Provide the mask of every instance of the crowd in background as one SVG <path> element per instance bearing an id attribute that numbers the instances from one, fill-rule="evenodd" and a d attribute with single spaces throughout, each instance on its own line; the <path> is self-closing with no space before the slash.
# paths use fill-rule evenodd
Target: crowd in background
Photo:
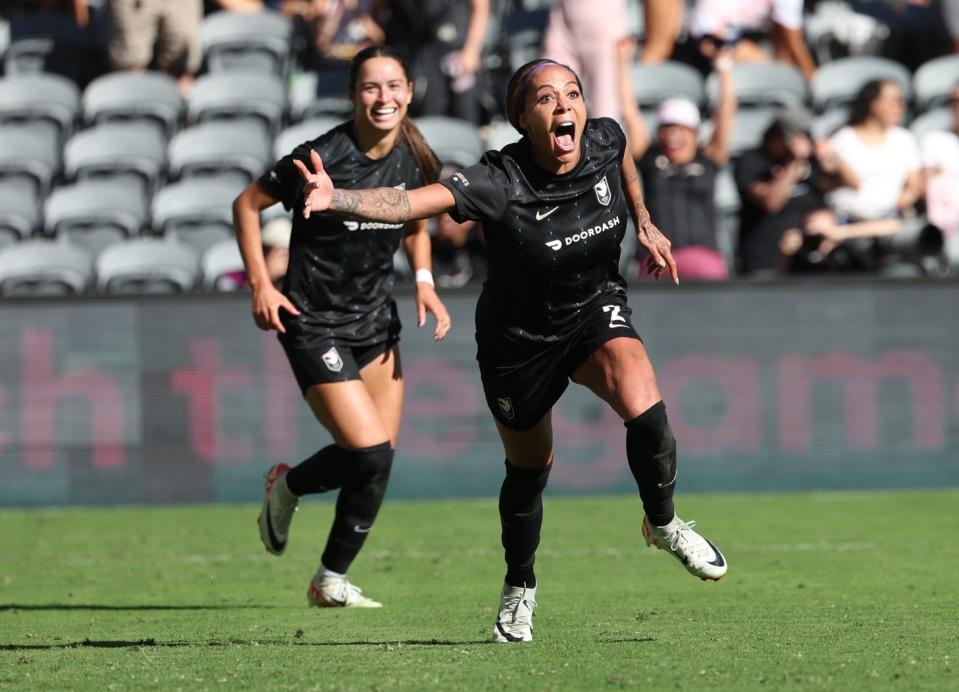
<path id="1" fill-rule="evenodd" d="M 0 44 L 35 35 L 53 36 L 58 47 L 47 54 L 43 69 L 66 75 L 83 87 L 106 72 L 157 70 L 172 76 L 187 100 L 205 66 L 200 40 L 204 17 L 217 12 L 277 12 L 292 20 L 291 65 L 285 76 L 291 84 L 306 74 L 336 74 L 357 51 L 370 44 L 389 43 L 407 56 L 415 82 L 414 116 L 446 116 L 466 120 L 486 132 L 501 120 L 504 82 L 519 63 L 543 55 L 573 66 L 583 78 L 590 115 L 616 118 L 626 130 L 653 218 L 671 240 L 684 277 L 711 281 L 737 275 L 763 277 L 815 272 L 868 272 L 895 275 L 945 275 L 959 263 L 959 62 L 950 94 L 936 106 L 952 109 L 949 123 L 920 137 L 905 127 L 918 112 L 901 83 L 892 78 L 867 79 L 826 129 L 809 102 L 785 104 L 763 121 L 751 147 L 736 147 L 736 123 L 746 122 L 752 104 L 742 102 L 737 76 L 742 64 L 788 63 L 812 86 L 821 65 L 850 56 L 873 55 L 894 60 L 912 73 L 933 59 L 959 52 L 959 0 L 592 0 L 43 0 L 11 2 L 0 1 Z M 482 228 L 457 224 L 448 218 L 434 222 L 434 255 L 439 284 L 456 287 L 482 278 Z M 697 71 L 714 91 L 702 102 L 672 95 L 641 106 L 635 90 L 635 66 L 680 63 Z M 722 207 L 724 185 L 735 190 L 735 214 L 729 217 Z M 289 235 L 278 230 L 270 235 L 281 256 Z M 635 279 L 640 263 L 627 259 L 623 269 Z M 242 286 L 242 278 L 230 274 L 220 286 Z M 468 162 L 446 161 L 447 173 Z"/>

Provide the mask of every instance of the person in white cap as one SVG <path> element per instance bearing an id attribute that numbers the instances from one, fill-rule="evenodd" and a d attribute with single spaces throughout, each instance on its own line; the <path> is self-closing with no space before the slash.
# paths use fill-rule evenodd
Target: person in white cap
<path id="1" fill-rule="evenodd" d="M 718 57 L 714 66 L 719 77 L 719 103 L 714 115 L 712 136 L 704 146 L 699 145 L 701 118 L 697 105 L 684 98 L 669 98 L 661 103 L 657 112 L 658 125 L 654 142 L 634 97 L 630 74 L 634 42 L 628 39 L 620 43 L 620 91 L 623 119 L 631 153 L 642 176 L 646 203 L 653 219 L 672 240 L 674 257 L 688 279 L 720 280 L 728 277 L 727 264 L 719 248 L 717 217 L 714 196 L 718 174 L 729 158 L 730 142 L 737 105 L 732 76 L 732 61 L 726 56 Z"/>

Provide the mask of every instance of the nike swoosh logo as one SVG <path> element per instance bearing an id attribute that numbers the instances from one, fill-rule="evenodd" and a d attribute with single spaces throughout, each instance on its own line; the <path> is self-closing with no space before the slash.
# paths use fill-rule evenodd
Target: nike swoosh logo
<path id="1" fill-rule="evenodd" d="M 279 551 L 283 549 L 284 545 L 276 536 L 273 529 L 270 514 L 269 502 L 267 502 L 266 512 L 266 523 L 268 536 L 272 546 L 275 550 Z"/>
<path id="2" fill-rule="evenodd" d="M 363 528 L 358 525 L 354 525 L 353 530 L 357 533 L 366 533 L 370 532 L 372 527 L 371 526 L 369 527 Z"/>
<path id="3" fill-rule="evenodd" d="M 719 550 L 707 539 L 704 539 L 708 545 L 712 548 L 717 558 L 713 561 L 710 561 L 709 564 L 717 567 L 721 567 L 725 565 L 725 562 L 723 557 Z"/>
<path id="4" fill-rule="evenodd" d="M 514 635 L 506 631 L 503 627 L 501 623 L 497 620 L 496 626 L 500 634 L 506 639 L 511 642 L 521 642 L 522 638 Z"/>
<path id="5" fill-rule="evenodd" d="M 537 211 L 535 217 L 537 221 L 541 221 L 549 216 L 559 209 L 559 205 L 549 210 L 544 213 Z"/>

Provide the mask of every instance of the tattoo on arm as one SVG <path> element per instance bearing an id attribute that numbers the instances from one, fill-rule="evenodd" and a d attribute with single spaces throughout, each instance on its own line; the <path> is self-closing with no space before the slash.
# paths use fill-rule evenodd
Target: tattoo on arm
<path id="1" fill-rule="evenodd" d="M 650 223 L 650 216 L 643 199 L 642 190 L 637 169 L 632 159 L 625 159 L 630 155 L 627 151 L 621 169 L 622 187 L 627 198 L 628 203 L 633 213 L 637 227 L 641 228 Z"/>
<path id="2" fill-rule="evenodd" d="M 363 190 L 352 190 L 334 189 L 330 208 L 334 211 L 348 214 L 375 221 L 392 222 L 404 222 L 410 220 L 410 203 L 406 191 L 389 188 L 375 188 Z"/>

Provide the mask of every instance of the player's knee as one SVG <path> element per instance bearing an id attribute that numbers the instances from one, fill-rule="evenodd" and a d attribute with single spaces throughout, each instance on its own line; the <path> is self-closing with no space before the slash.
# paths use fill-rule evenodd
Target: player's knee
<path id="1" fill-rule="evenodd" d="M 374 485 L 381 488 L 384 493 L 391 469 L 394 455 L 394 451 L 388 441 L 368 447 L 348 450 L 354 472 L 354 484 L 361 485 Z"/>
<path id="2" fill-rule="evenodd" d="M 656 450 L 675 449 L 675 439 L 668 421 L 665 404 L 660 400 L 650 406 L 639 415 L 625 422 L 627 430 L 627 441 L 634 440 L 638 443 Z"/>

